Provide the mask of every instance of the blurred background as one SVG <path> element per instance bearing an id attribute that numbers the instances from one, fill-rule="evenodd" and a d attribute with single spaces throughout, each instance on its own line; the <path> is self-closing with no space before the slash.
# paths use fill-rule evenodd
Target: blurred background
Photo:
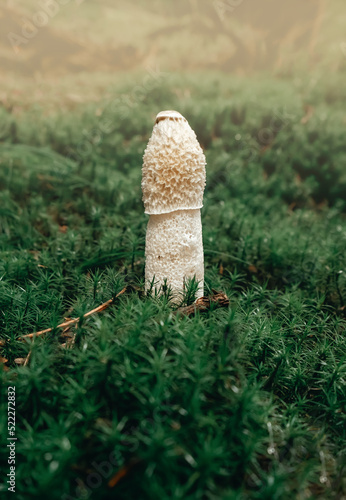
<path id="1" fill-rule="evenodd" d="M 277 75 L 292 75 L 296 70 L 307 71 L 319 70 L 337 72 L 346 70 L 346 37 L 344 29 L 346 21 L 346 10 L 342 0 L 292 0 L 288 2 L 273 0 L 140 0 L 136 2 L 100 0 L 3 0 L 0 10 L 0 56 L 1 78 L 38 80 L 44 78 L 54 79 L 57 85 L 62 77 L 84 73 L 91 75 L 102 72 L 112 75 L 159 66 L 162 71 L 179 72 L 218 70 L 228 74 L 250 75 L 262 70 Z"/>

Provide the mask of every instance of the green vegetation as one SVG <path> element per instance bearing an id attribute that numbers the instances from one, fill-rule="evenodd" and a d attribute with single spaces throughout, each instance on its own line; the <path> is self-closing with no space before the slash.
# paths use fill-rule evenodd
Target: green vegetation
<path id="1" fill-rule="evenodd" d="M 0 112 L 0 329 L 3 342 L 1 354 L 1 436 L 7 437 L 7 386 L 16 386 L 16 499 L 116 498 L 121 499 L 289 499 L 342 498 L 346 493 L 346 339 L 345 332 L 346 266 L 346 195 L 344 119 L 346 92 L 340 77 L 300 79 L 238 79 L 216 74 L 188 76 L 166 74 L 144 86 L 144 75 L 135 75 L 132 82 L 97 88 L 96 93 L 105 96 L 101 102 L 61 103 L 52 109 L 18 101 Z M 175 315 L 166 297 L 146 297 L 143 292 L 144 242 L 147 218 L 143 213 L 140 185 L 142 156 L 158 110 L 176 108 L 188 118 L 206 152 L 208 179 L 202 216 L 204 232 L 206 291 L 221 290 L 230 297 L 230 309 L 214 309 L 187 319 Z M 75 336 L 74 345 L 63 346 L 67 339 L 56 326 L 67 317 L 79 317 L 116 295 L 127 284 L 129 289 L 107 310 L 82 321 L 68 333 Z M 3 445 L 0 450 L 1 490 L 7 491 L 8 449 Z M 21 335 L 52 327 L 54 331 L 31 340 L 19 340 Z M 192 301 L 189 291 L 183 301 Z"/>

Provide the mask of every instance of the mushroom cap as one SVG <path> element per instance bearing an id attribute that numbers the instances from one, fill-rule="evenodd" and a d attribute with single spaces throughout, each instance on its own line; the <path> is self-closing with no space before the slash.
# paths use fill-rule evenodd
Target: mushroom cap
<path id="1" fill-rule="evenodd" d="M 165 110 L 167 111 L 162 111 L 158 113 L 156 117 L 155 124 L 156 124 L 160 121 L 167 118 L 170 119 L 182 119 L 186 121 L 187 121 L 179 112 L 172 110 Z"/>
<path id="2" fill-rule="evenodd" d="M 203 197 L 206 175 L 205 168 L 206 162 L 204 154 L 195 134 L 184 117 L 175 110 L 161 111 L 157 116 L 153 130 L 143 157 L 142 178 L 142 188 L 145 213 L 150 214 L 159 214 L 168 213 L 178 210 L 200 209 L 203 205 Z"/>

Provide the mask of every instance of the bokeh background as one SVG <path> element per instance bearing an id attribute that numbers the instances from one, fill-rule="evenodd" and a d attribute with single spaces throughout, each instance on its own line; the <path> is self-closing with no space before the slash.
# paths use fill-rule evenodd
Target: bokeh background
<path id="1" fill-rule="evenodd" d="M 102 0 L 37 1 L 3 0 L 0 12 L 1 43 L 0 52 L 1 76 L 10 75 L 29 78 L 47 77 L 59 79 L 63 76 L 85 72 L 90 75 L 99 72 L 108 72 L 115 75 L 121 72 L 145 69 L 147 65 L 158 65 L 167 71 L 217 70 L 234 74 L 251 74 L 256 71 L 263 70 L 279 75 L 289 75 L 298 69 L 307 71 L 317 69 L 334 72 L 345 69 L 344 30 L 346 12 L 341 0 L 313 0 L 282 2 L 275 0 L 208 0 L 170 1 L 154 0 L 133 2 Z M 11 33 L 23 38 L 15 40 Z"/>

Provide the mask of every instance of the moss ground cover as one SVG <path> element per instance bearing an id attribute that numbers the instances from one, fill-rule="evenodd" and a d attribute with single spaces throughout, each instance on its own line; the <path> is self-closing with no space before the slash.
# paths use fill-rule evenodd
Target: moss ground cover
<path id="1" fill-rule="evenodd" d="M 128 82 L 97 90 L 104 99 L 72 105 L 64 102 L 48 111 L 41 105 L 18 101 L 0 110 L 0 242 L 1 436 L 7 436 L 7 387 L 16 386 L 16 492 L 17 498 L 221 499 L 343 498 L 346 494 L 346 337 L 345 333 L 346 267 L 346 194 L 344 126 L 345 91 L 337 77 L 331 81 L 317 76 L 293 80 L 261 78 L 256 82 L 217 75 L 167 76 L 136 96 Z M 205 255 L 206 291 L 221 290 L 230 297 L 230 307 L 187 318 L 174 315 L 168 297 L 145 297 L 143 287 L 145 223 L 140 188 L 142 155 L 157 111 L 176 108 L 188 118 L 206 152 L 208 178 L 202 215 Z M 79 322 L 73 332 L 75 343 L 67 347 L 58 325 L 66 318 L 81 316 L 119 293 L 127 285 L 129 290 L 104 312 Z M 24 342 L 19 336 L 51 327 L 53 332 Z M 0 452 L 1 471 L 7 471 L 8 450 L 3 446 Z M 191 303 L 191 292 L 181 302 Z M 8 491 L 3 474 L 1 488 Z"/>

